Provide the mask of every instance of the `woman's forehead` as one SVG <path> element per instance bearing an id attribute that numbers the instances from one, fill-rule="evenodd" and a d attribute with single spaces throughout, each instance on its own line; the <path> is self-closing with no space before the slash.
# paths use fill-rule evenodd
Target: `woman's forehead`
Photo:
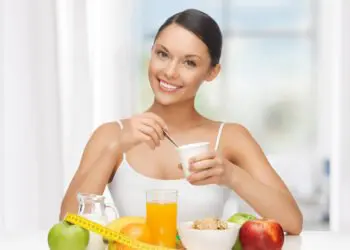
<path id="1" fill-rule="evenodd" d="M 192 54 L 198 55 L 202 57 L 209 56 L 207 47 L 195 34 L 179 25 L 175 24 L 171 24 L 163 30 L 162 30 L 154 43 L 158 46 L 163 46 L 167 48 L 171 53 L 186 55 Z"/>

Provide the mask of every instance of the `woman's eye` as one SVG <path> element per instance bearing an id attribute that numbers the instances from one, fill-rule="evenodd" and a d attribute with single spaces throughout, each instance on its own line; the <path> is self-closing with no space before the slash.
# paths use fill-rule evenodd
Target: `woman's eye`
<path id="1" fill-rule="evenodd" d="M 162 51 L 158 51 L 157 53 L 158 57 L 163 58 L 167 58 L 168 57 L 167 53 L 166 53 Z"/>
<path id="2" fill-rule="evenodd" d="M 196 63 L 194 61 L 188 60 L 184 62 L 186 63 L 185 64 L 190 67 L 196 67 Z"/>

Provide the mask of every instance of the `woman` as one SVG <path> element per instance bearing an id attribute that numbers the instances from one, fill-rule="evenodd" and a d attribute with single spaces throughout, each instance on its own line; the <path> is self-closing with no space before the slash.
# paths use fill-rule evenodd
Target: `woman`
<path id="1" fill-rule="evenodd" d="M 179 190 L 179 207 L 178 216 L 180 220 L 208 217 L 220 217 L 227 199 L 233 191 L 249 204 L 261 216 L 276 219 L 288 234 L 299 234 L 302 229 L 302 215 L 294 199 L 284 183 L 270 165 L 261 149 L 246 128 L 238 124 L 217 122 L 205 117 L 195 110 L 194 101 L 198 90 L 204 82 L 209 82 L 216 78 L 220 71 L 220 60 L 222 44 L 222 35 L 217 23 L 208 15 L 197 10 L 191 9 L 172 15 L 160 28 L 153 43 L 148 73 L 151 86 L 154 93 L 154 102 L 146 112 L 120 121 L 103 124 L 95 131 L 86 146 L 78 169 L 69 187 L 62 203 L 60 218 L 68 212 L 77 212 L 76 196 L 78 192 L 102 194 L 108 184 L 113 198 L 121 215 L 145 215 L 145 190 L 157 188 L 171 188 Z M 190 167 L 192 174 L 185 180 L 181 168 L 177 167 L 179 162 L 178 155 L 174 147 L 168 140 L 164 140 L 163 130 L 168 131 L 178 144 L 184 144 L 208 140 L 211 144 L 210 152 L 190 159 Z"/>

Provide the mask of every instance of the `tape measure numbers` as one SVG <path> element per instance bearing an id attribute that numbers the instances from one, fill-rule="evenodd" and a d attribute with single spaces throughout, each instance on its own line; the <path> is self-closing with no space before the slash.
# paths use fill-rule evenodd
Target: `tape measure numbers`
<path id="1" fill-rule="evenodd" d="M 119 243 L 131 248 L 139 250 L 175 250 L 175 249 L 148 244 L 131 238 L 121 233 L 112 230 L 103 226 L 102 225 L 75 214 L 68 213 L 64 220 L 68 222 L 79 226 L 85 229 L 100 235 L 105 239 Z"/>

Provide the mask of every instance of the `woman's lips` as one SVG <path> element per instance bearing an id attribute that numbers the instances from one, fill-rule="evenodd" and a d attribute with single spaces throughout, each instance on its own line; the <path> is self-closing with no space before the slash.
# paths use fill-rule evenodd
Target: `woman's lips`
<path id="1" fill-rule="evenodd" d="M 162 80 L 159 80 L 159 84 L 162 91 L 163 89 L 163 91 L 171 93 L 171 92 L 175 92 L 179 89 L 183 87 L 176 86 Z"/>

